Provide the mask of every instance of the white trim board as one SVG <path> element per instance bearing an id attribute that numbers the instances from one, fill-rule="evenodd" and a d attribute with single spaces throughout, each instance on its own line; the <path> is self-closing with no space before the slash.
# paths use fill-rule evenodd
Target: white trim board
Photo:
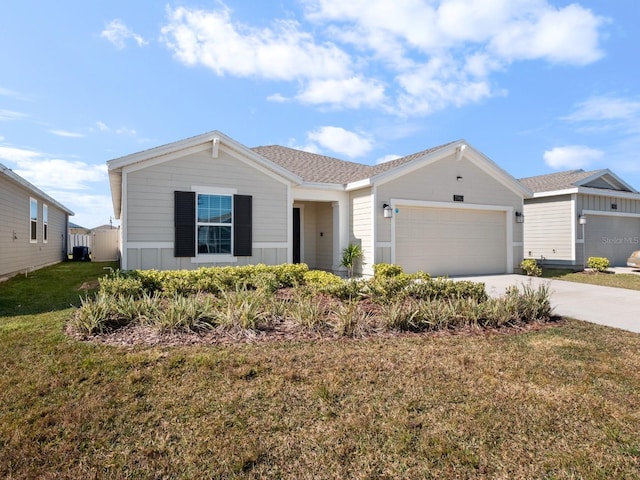
<path id="1" fill-rule="evenodd" d="M 621 217 L 625 217 L 640 218 L 640 213 L 615 212 L 604 211 L 592 210 L 583 210 L 582 213 L 587 216 L 590 215 L 608 216 Z M 588 225 L 588 218 L 587 223 Z"/>

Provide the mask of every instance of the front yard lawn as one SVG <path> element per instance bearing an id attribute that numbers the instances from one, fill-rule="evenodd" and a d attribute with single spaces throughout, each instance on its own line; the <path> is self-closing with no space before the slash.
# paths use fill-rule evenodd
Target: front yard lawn
<path id="1" fill-rule="evenodd" d="M 0 478 L 582 478 L 638 478 L 640 470 L 640 335 L 570 320 L 527 331 L 408 334 L 382 338 L 261 342 L 210 346 L 119 347 L 80 342 L 64 335 L 63 328 L 78 303 L 79 287 L 102 273 L 100 265 L 73 263 L 34 272 L 28 289 L 18 277 L 0 287 Z M 66 283 L 67 289 L 52 299 L 53 283 Z"/>
<path id="2" fill-rule="evenodd" d="M 542 277 L 547 278 L 551 278 L 568 281 L 620 288 L 636 290 L 640 290 L 640 275 L 616 273 L 580 272 L 572 272 L 566 269 L 556 269 L 544 268 Z"/>

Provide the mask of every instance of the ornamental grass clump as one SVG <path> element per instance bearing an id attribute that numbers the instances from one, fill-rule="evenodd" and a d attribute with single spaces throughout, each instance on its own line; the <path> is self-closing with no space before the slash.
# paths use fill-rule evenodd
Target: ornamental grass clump
<path id="1" fill-rule="evenodd" d="M 184 330 L 197 331 L 210 328 L 215 325 L 216 313 L 215 304 L 211 296 L 200 294 L 201 295 L 183 296 L 175 294 L 172 298 L 163 300 L 163 306 L 158 313 L 156 319 L 150 319 L 153 326 L 162 332 L 169 331 Z"/>
<path id="2" fill-rule="evenodd" d="M 259 322 L 269 317 L 269 313 L 264 307 L 269 304 L 267 296 L 264 291 L 258 290 L 249 290 L 245 288 L 238 288 L 234 291 L 230 292 L 222 292 L 218 303 L 217 320 L 219 325 L 228 329 L 257 330 Z"/>
<path id="3" fill-rule="evenodd" d="M 74 313 L 70 321 L 71 327 L 77 332 L 83 335 L 92 335 L 105 333 L 112 327 L 117 316 L 114 315 L 112 297 L 104 294 L 99 294 L 94 298 L 85 297 L 81 299 L 81 305 Z"/>

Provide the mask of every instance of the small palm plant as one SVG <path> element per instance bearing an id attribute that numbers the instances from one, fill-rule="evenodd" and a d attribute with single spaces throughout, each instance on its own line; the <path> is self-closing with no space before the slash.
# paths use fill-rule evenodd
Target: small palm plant
<path id="1" fill-rule="evenodd" d="M 356 260 L 357 260 L 363 257 L 363 252 L 361 246 L 358 244 L 352 244 L 350 243 L 347 247 L 343 249 L 342 254 L 341 266 L 347 267 L 349 279 L 353 276 L 353 271 Z"/>

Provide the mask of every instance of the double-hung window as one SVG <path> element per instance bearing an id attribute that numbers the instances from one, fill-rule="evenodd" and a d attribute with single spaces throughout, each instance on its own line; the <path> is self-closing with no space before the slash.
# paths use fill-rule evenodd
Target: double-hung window
<path id="1" fill-rule="evenodd" d="M 38 211 L 38 203 L 36 199 L 30 197 L 30 243 L 37 243 L 37 233 Z"/>
<path id="2" fill-rule="evenodd" d="M 197 250 L 198 254 L 232 254 L 232 232 L 233 226 L 232 209 L 232 195 L 202 194 L 197 194 Z"/>
<path id="3" fill-rule="evenodd" d="M 192 187 L 193 191 L 174 191 L 174 257 L 190 257 L 194 263 L 202 263 L 220 261 L 233 261 L 232 257 L 252 256 L 252 196 L 236 194 L 235 190 L 201 187 Z M 216 259 L 212 255 L 220 255 Z"/>
<path id="4" fill-rule="evenodd" d="M 47 243 L 48 241 L 48 206 L 47 204 L 43 204 L 43 243 Z"/>

